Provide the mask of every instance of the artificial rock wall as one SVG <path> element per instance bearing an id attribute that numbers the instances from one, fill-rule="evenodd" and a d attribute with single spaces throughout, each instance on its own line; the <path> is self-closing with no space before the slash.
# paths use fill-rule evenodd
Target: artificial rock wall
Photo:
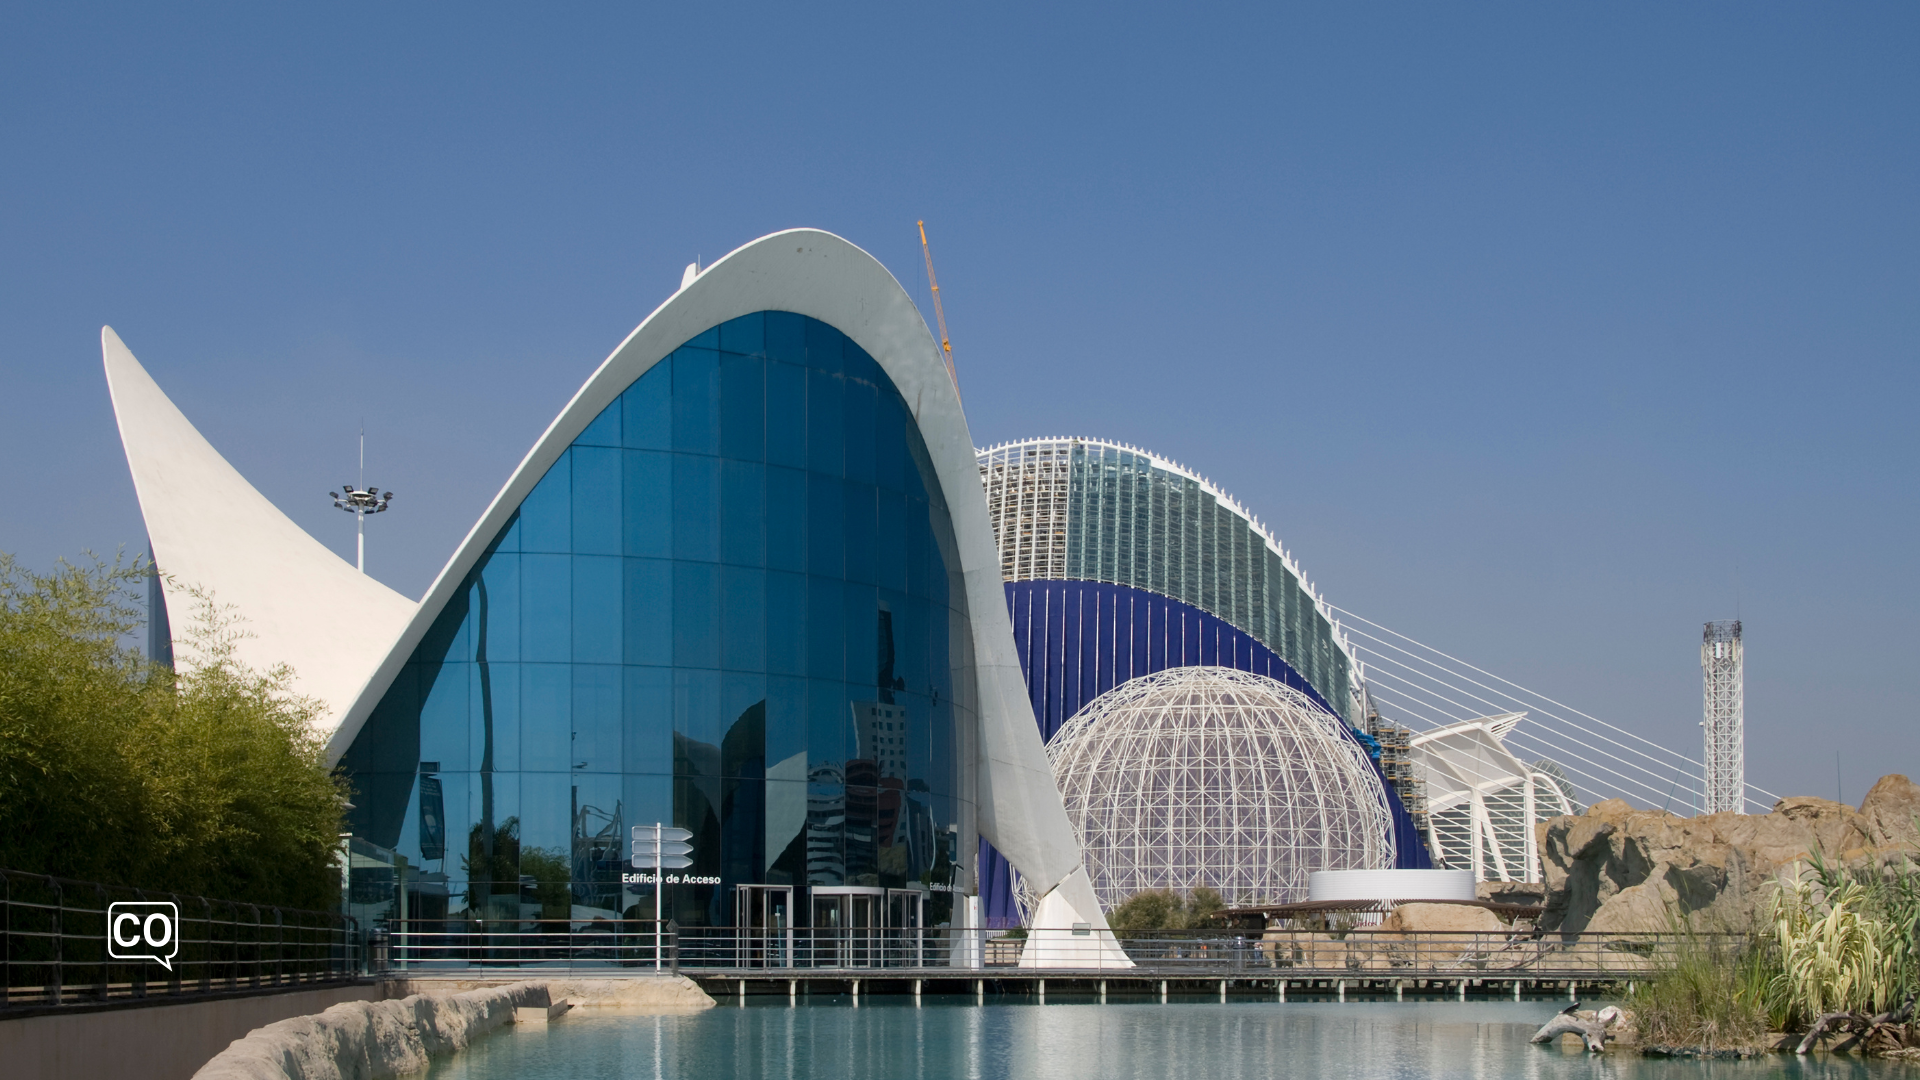
<path id="1" fill-rule="evenodd" d="M 1764 910 L 1768 883 L 1792 865 L 1814 855 L 1853 865 L 1898 859 L 1920 852 L 1920 786 L 1901 775 L 1888 775 L 1875 784 L 1858 808 L 1812 797 L 1786 797 L 1764 816 L 1723 813 L 1686 818 L 1660 811 L 1636 810 L 1619 799 L 1597 803 L 1581 815 L 1552 818 L 1538 826 L 1547 897 L 1540 927 L 1572 931 L 1627 932 L 1667 930 L 1677 916 L 1701 931 L 1744 928 Z"/>

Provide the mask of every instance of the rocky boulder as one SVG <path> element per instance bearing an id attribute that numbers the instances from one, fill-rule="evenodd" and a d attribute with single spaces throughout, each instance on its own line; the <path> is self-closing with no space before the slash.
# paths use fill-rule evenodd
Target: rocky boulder
<path id="1" fill-rule="evenodd" d="M 1920 850 L 1915 814 L 1920 814 L 1920 787 L 1904 776 L 1885 776 L 1873 787 L 1859 809 L 1823 799 L 1797 796 L 1780 800 L 1769 815 L 1721 813 L 1688 818 L 1660 811 L 1637 810 L 1620 800 L 1600 801 L 1581 815 L 1553 818 L 1537 827 L 1547 897 L 1542 929 L 1630 932 L 1666 930 L 1675 915 L 1706 931 L 1744 928 L 1764 906 L 1768 883 L 1784 869 L 1818 852 L 1824 858 L 1848 863 L 1899 858 Z"/>

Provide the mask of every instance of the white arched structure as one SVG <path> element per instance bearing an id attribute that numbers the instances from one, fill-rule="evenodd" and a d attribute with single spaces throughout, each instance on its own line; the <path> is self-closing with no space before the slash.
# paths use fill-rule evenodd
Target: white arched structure
<path id="1" fill-rule="evenodd" d="M 995 543 L 959 398 L 940 351 L 915 305 L 892 275 L 872 256 L 837 236 L 816 229 L 779 232 L 747 244 L 703 270 L 690 266 L 679 290 L 644 320 L 599 366 L 531 449 L 437 577 L 409 624 L 366 680 L 329 744 L 329 760 L 338 760 L 491 540 L 563 452 L 613 400 L 677 347 L 724 321 L 764 310 L 793 312 L 831 324 L 871 355 L 892 380 L 913 414 L 949 506 L 964 577 L 978 681 L 978 830 L 1051 899 L 1057 922 L 1106 926 L 1081 866 L 1080 847 L 1069 824 L 1032 719 L 1005 604 Z"/>
<path id="2" fill-rule="evenodd" d="M 1552 817 L 1577 813 L 1566 784 L 1549 762 L 1527 764 L 1510 752 L 1502 740 L 1526 717 L 1522 711 L 1460 722 L 1417 735 L 1411 741 L 1414 768 L 1426 787 L 1432 845 L 1435 862 L 1453 869 L 1471 870 L 1475 880 L 1542 881 L 1535 825 Z"/>
<path id="3" fill-rule="evenodd" d="M 322 731 L 334 731 L 350 703 L 416 611 L 416 603 L 366 575 L 307 534 L 261 494 L 211 446 L 164 393 L 110 326 L 100 331 L 104 366 L 115 414 L 161 580 L 176 654 L 189 659 L 186 636 L 200 595 L 241 615 L 246 635 L 234 643 L 237 659 L 262 672 L 284 662 L 295 672 L 294 690 L 322 703 Z"/>

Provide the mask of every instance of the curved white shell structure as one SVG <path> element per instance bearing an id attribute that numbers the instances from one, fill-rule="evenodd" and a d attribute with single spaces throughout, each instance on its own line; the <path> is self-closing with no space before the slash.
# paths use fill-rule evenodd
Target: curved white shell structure
<path id="1" fill-rule="evenodd" d="M 1070 720 L 1049 742 L 1048 753 L 1070 817 L 1083 845 L 1095 893 L 1108 910 L 1141 890 L 1212 887 L 1234 906 L 1288 903 L 1306 899 L 1309 874 L 1323 869 L 1371 869 L 1391 866 L 1393 850 L 1386 792 L 1358 745 L 1341 733 L 1341 721 L 1301 693 L 1264 676 L 1218 667 L 1187 667 L 1137 678 L 1101 696 Z"/>
<path id="2" fill-rule="evenodd" d="M 845 240 L 820 230 L 796 229 L 764 236 L 685 278 L 680 289 L 642 322 L 605 360 L 537 441 L 437 578 L 413 618 L 360 693 L 329 745 L 330 760 L 338 760 L 490 542 L 562 453 L 615 398 L 691 337 L 730 319 L 769 309 L 806 315 L 838 328 L 881 364 L 912 412 L 949 503 L 965 585 L 978 678 L 978 831 L 1006 854 L 1043 892 L 1064 884 L 1061 897 L 1088 922 L 1101 919 L 1083 875 L 1072 876 L 1082 861 L 1032 720 L 1007 614 L 992 528 L 979 487 L 973 448 L 955 385 L 919 311 L 892 275 L 872 256 Z"/>
<path id="3" fill-rule="evenodd" d="M 366 575 L 307 534 L 259 492 L 213 448 L 163 392 L 110 326 L 100 332 L 104 365 L 118 425 L 164 590 L 176 652 L 184 648 L 197 588 L 219 605 L 233 607 L 246 634 L 235 646 L 238 659 L 260 671 L 284 662 L 294 670 L 296 691 L 323 703 L 322 730 L 331 731 L 417 608 L 413 601 Z"/>

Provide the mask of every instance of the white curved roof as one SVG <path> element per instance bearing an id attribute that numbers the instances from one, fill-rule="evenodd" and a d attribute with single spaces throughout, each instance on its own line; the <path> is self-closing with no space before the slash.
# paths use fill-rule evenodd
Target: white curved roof
<path id="1" fill-rule="evenodd" d="M 322 728 L 331 731 L 418 607 L 414 602 L 361 572 L 306 533 L 260 493 L 212 447 L 163 392 L 110 326 L 101 330 L 104 367 L 121 437 L 162 581 L 177 656 L 189 655 L 185 635 L 192 624 L 196 587 L 238 612 L 248 635 L 235 644 L 238 659 L 262 671 L 284 662 L 295 671 L 295 691 L 323 702 Z"/>
<path id="2" fill-rule="evenodd" d="M 872 256 L 834 234 L 799 228 L 756 239 L 683 281 L 681 288 L 643 321 L 600 365 L 537 441 L 436 579 L 410 623 L 368 681 L 329 744 L 329 760 L 339 759 L 442 609 L 457 592 L 485 549 L 537 483 L 595 417 L 650 368 L 688 340 L 727 320 L 767 309 L 811 316 L 840 330 L 876 359 L 897 387 L 917 422 L 949 506 L 962 563 L 979 677 L 979 830 L 1043 892 L 1063 883 L 1064 898 L 1087 919 L 1104 923 L 1083 875 L 1068 876 L 1080 865 L 1080 847 L 1068 822 L 1032 717 L 1006 609 L 994 538 L 961 405 L 938 346 L 915 305 L 892 275 Z"/>

